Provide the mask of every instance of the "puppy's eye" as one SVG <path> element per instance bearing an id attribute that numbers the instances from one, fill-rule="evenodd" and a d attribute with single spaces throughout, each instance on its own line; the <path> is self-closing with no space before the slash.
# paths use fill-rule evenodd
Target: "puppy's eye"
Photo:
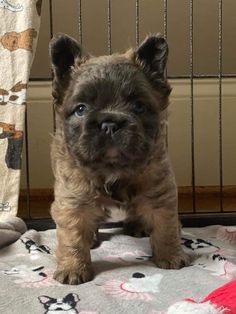
<path id="1" fill-rule="evenodd" d="M 145 112 L 146 110 L 146 108 L 144 104 L 140 102 L 137 102 L 133 104 L 132 108 L 133 112 L 137 114 L 141 114 Z"/>
<path id="2" fill-rule="evenodd" d="M 86 105 L 81 103 L 81 104 L 78 105 L 74 111 L 75 116 L 79 116 L 80 117 L 84 115 L 86 111 L 87 107 Z"/>

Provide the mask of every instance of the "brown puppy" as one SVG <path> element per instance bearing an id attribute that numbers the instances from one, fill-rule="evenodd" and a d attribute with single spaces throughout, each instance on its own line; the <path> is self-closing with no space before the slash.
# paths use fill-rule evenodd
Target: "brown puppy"
<path id="1" fill-rule="evenodd" d="M 55 178 L 55 200 L 52 205 L 51 212 L 57 226 L 58 245 L 57 250 L 57 269 L 53 277 L 61 283 L 76 284 L 91 280 L 93 276 L 90 253 L 94 233 L 99 223 L 105 220 L 111 207 L 121 208 L 127 212 L 129 222 L 141 224 L 150 235 L 154 261 L 158 267 L 176 269 L 188 264 L 189 258 L 183 251 L 180 244 L 180 236 L 177 209 L 177 197 L 175 179 L 168 159 L 165 142 L 166 136 L 166 109 L 171 89 L 164 76 L 168 52 L 167 42 L 161 36 L 150 36 L 135 50 L 131 50 L 123 54 L 99 57 L 83 57 L 79 44 L 74 40 L 64 35 L 60 35 L 51 40 L 50 53 L 54 72 L 53 93 L 57 115 L 57 128 L 52 147 L 52 162 Z"/>

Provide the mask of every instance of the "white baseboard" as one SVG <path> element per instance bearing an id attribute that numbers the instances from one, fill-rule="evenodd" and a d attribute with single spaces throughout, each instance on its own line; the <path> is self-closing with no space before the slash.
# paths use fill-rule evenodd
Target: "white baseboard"
<path id="1" fill-rule="evenodd" d="M 51 101 L 51 81 L 29 81 L 28 96 L 28 102 L 34 102 Z M 194 97 L 201 98 L 210 98 L 219 96 L 219 83 L 218 79 L 194 79 Z M 171 99 L 185 99 L 190 97 L 190 79 L 175 79 L 169 81 L 173 89 L 171 95 Z M 228 79 L 222 79 L 222 90 L 224 98 L 236 98 L 236 79 L 226 78 Z"/>

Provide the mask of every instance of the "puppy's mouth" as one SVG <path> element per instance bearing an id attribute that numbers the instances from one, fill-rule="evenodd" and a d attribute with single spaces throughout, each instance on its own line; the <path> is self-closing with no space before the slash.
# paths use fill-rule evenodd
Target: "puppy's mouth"
<path id="1" fill-rule="evenodd" d="M 123 170 L 121 169 L 133 168 L 131 170 L 137 167 L 141 164 L 145 163 L 150 150 L 150 144 L 141 134 L 133 132 L 129 130 L 121 130 L 113 135 L 95 134 L 96 133 L 87 132 L 81 135 L 79 142 L 75 145 L 71 144 L 70 148 L 72 153 L 79 163 L 85 166 L 96 169 L 106 167 L 109 169 L 116 169 Z"/>
<path id="2" fill-rule="evenodd" d="M 122 165 L 127 164 L 128 161 L 124 154 L 116 147 L 108 147 L 105 151 L 104 155 L 104 159 L 107 164 L 118 164 Z"/>
<path id="3" fill-rule="evenodd" d="M 112 147 L 108 148 L 105 152 L 105 158 L 107 158 L 109 160 L 116 160 L 120 158 L 121 154 L 118 149 L 114 147 Z"/>

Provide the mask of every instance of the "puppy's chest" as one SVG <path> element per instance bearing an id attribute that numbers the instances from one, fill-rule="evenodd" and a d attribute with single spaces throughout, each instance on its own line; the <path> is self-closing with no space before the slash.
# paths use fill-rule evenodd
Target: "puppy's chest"
<path id="1" fill-rule="evenodd" d="M 128 212 L 131 208 L 132 193 L 131 192 L 129 188 L 121 188 L 118 186 L 108 187 L 110 188 L 106 190 L 104 194 L 104 190 L 100 197 L 100 205 L 105 214 L 107 223 L 108 222 L 115 222 L 124 221 L 127 217 Z"/>
<path id="2" fill-rule="evenodd" d="M 129 207 L 129 204 L 126 202 L 122 202 L 115 200 L 108 196 L 104 196 L 106 197 L 101 197 L 100 202 L 100 207 L 101 207 L 105 214 L 105 218 L 107 222 L 117 222 L 124 221 L 127 217 L 127 211 Z"/>
<path id="3" fill-rule="evenodd" d="M 118 206 L 114 204 L 115 205 L 105 206 L 104 205 L 103 209 L 105 213 L 105 217 L 106 222 L 119 222 L 124 221 L 127 217 L 127 210 L 125 208 L 121 207 Z"/>

